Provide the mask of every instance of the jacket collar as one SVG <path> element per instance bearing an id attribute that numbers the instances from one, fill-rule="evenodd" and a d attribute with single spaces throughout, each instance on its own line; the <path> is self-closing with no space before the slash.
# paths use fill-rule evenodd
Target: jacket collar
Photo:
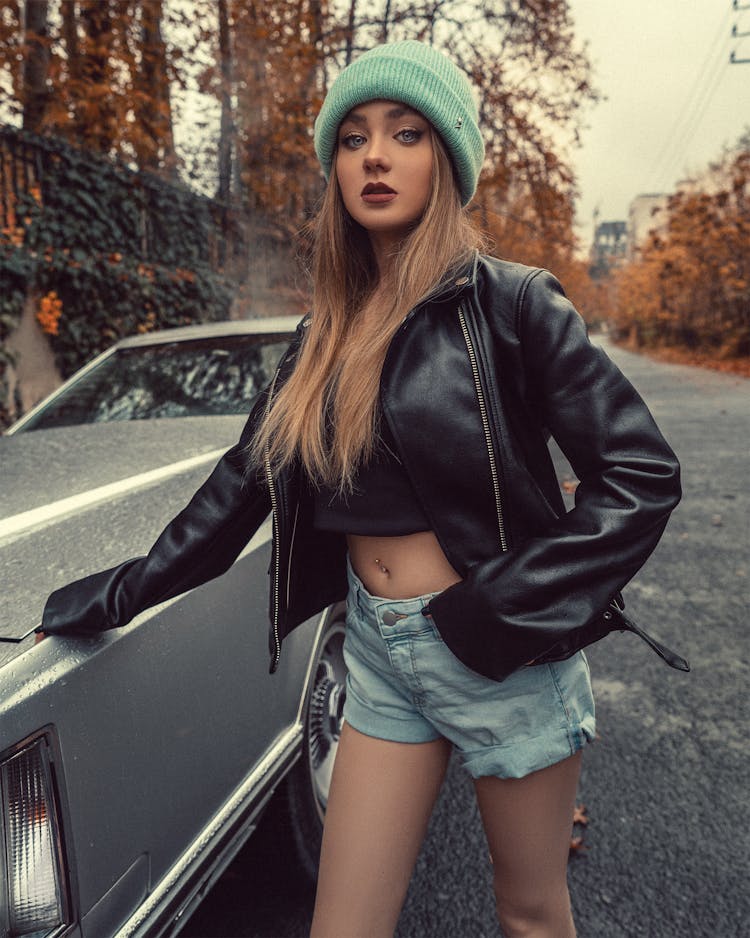
<path id="1" fill-rule="evenodd" d="M 474 292 L 476 284 L 481 255 L 475 250 L 472 258 L 452 274 L 449 280 L 439 285 L 437 289 L 424 298 L 415 309 L 421 308 L 429 303 L 440 303 L 456 299 L 461 296 Z"/>
<path id="2" fill-rule="evenodd" d="M 440 284 L 434 291 L 430 293 L 406 316 L 407 320 L 415 312 L 430 303 L 441 303 L 456 299 L 461 296 L 471 294 L 475 292 L 481 257 L 479 251 L 475 250 L 472 258 L 454 272 L 449 280 Z M 300 322 L 297 328 L 297 339 L 301 339 L 312 318 L 312 312 L 308 312 Z"/>

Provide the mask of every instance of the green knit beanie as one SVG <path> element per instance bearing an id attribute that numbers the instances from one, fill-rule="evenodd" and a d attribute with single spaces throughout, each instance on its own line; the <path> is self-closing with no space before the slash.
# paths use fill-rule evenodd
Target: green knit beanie
<path id="1" fill-rule="evenodd" d="M 478 123 L 478 112 L 467 77 L 449 58 L 429 45 L 415 40 L 407 40 L 380 45 L 366 52 L 341 72 L 329 90 L 315 124 L 314 133 L 315 150 L 327 180 L 330 175 L 339 125 L 353 107 L 376 99 L 391 100 L 406 104 L 421 113 L 439 132 L 452 158 L 463 204 L 467 204 L 474 195 L 484 156 L 484 146 Z"/>

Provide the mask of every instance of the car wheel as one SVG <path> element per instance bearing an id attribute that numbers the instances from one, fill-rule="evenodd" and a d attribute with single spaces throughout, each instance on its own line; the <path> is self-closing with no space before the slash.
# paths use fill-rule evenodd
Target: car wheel
<path id="1" fill-rule="evenodd" d="M 305 704 L 303 719 L 304 736 L 301 756 L 289 774 L 286 787 L 288 813 L 294 844 L 304 873 L 312 881 L 316 881 L 324 819 L 333 767 L 342 725 L 346 672 L 343 654 L 345 630 L 343 617 L 331 613 L 322 631 L 313 662 L 312 677 Z"/>

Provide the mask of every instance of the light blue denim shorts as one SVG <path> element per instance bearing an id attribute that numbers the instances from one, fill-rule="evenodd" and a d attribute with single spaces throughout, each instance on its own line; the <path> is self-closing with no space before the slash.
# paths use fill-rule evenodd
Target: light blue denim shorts
<path id="1" fill-rule="evenodd" d="M 423 743 L 445 736 L 459 752 L 463 767 L 473 776 L 521 777 L 570 756 L 595 737 L 595 712 L 588 664 L 583 651 L 564 661 L 521 668 L 499 683 L 467 668 L 445 645 L 432 619 L 421 612 L 434 594 L 402 600 L 390 600 L 369 594 L 350 566 L 344 656 L 348 671 L 343 719 L 361 733 L 396 742 Z"/>

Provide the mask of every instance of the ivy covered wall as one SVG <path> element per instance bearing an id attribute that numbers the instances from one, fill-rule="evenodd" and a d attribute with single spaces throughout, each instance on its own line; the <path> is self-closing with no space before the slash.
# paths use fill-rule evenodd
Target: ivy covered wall
<path id="1" fill-rule="evenodd" d="M 37 320 L 48 337 L 61 375 L 66 377 L 122 335 L 227 318 L 235 285 L 222 268 L 226 249 L 216 204 L 184 188 L 76 149 L 55 138 L 33 136 L 14 128 L 0 128 L 0 428 L 7 419 L 5 371 L 13 358 L 6 341 L 17 326 L 28 295 L 38 298 Z"/>

